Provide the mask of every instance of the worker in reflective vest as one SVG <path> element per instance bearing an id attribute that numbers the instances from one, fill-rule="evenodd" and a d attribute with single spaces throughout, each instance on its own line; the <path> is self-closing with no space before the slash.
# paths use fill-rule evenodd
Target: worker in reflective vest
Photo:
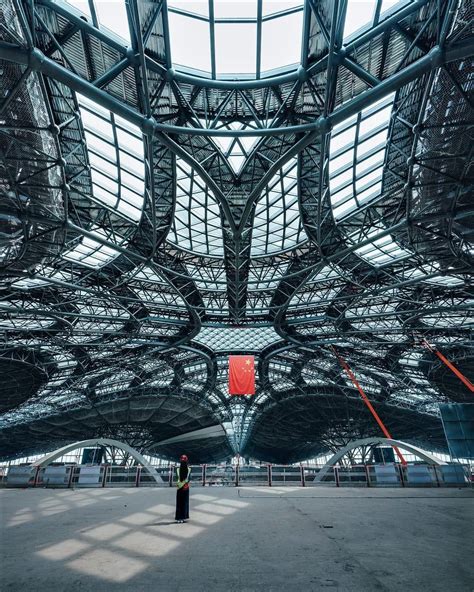
<path id="1" fill-rule="evenodd" d="M 175 519 L 177 523 L 182 523 L 189 519 L 189 486 L 191 471 L 191 469 L 188 463 L 188 458 L 185 454 L 180 457 L 180 465 L 176 469 L 177 483 L 176 510 Z"/>

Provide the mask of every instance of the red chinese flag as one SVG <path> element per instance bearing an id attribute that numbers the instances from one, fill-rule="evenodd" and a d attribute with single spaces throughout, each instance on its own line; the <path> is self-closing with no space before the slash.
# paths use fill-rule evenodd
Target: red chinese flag
<path id="1" fill-rule="evenodd" d="M 254 356 L 246 355 L 233 355 L 229 357 L 229 395 L 255 395 L 255 379 Z"/>

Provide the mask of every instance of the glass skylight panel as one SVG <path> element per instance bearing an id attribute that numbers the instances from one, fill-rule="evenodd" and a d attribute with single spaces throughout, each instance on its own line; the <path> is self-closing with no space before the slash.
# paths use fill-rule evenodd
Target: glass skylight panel
<path id="1" fill-rule="evenodd" d="M 93 168 L 92 167 L 91 174 L 92 182 L 94 186 L 96 185 L 115 196 L 118 192 L 118 184 L 116 180 L 112 179 L 108 176 L 103 174 L 99 171 Z"/>
<path id="2" fill-rule="evenodd" d="M 41 268 L 34 269 L 34 277 L 23 278 L 11 284 L 16 288 L 22 290 L 30 290 L 52 284 L 49 278 L 58 280 L 67 283 L 74 282 L 76 278 L 71 274 L 69 270 L 61 270 L 48 267 Z"/>
<path id="3" fill-rule="evenodd" d="M 285 11 L 297 9 L 303 7 L 303 0 L 262 0 L 262 13 L 264 17 L 273 14 Z"/>
<path id="4" fill-rule="evenodd" d="M 111 178 L 116 179 L 117 177 L 117 169 L 116 165 L 95 153 L 89 150 L 89 161 L 91 165 L 93 171 L 97 172 L 100 170 L 104 173 Z"/>
<path id="5" fill-rule="evenodd" d="M 0 329 L 9 330 L 33 330 L 42 329 L 52 325 L 54 321 L 47 319 L 43 319 L 35 317 L 29 317 L 24 314 L 19 314 L 12 318 L 4 318 L 0 317 Z M 0 310 L 1 312 L 1 305 Z"/>
<path id="6" fill-rule="evenodd" d="M 0 303 L 0 329 L 27 330 L 34 330 L 47 328 L 53 325 L 57 322 L 54 318 L 36 313 L 37 305 L 28 302 L 18 301 L 4 301 Z M 16 308 L 19 310 L 11 311 Z"/>
<path id="7" fill-rule="evenodd" d="M 389 10 L 398 4 L 400 4 L 400 7 L 404 6 L 404 5 L 409 3 L 412 0 L 405 0 L 401 2 L 399 1 L 401 0 L 382 0 L 382 8 L 380 12 L 382 15 Z"/>
<path id="8" fill-rule="evenodd" d="M 115 333 L 122 327 L 129 317 L 129 312 L 121 308 L 102 303 L 96 304 L 91 304 L 85 300 L 75 303 L 78 312 L 78 316 L 74 323 L 74 330 L 73 337 L 80 342 L 84 342 L 98 334 L 111 333 Z M 84 298 L 87 298 L 87 294 L 83 294 Z"/>
<path id="9" fill-rule="evenodd" d="M 353 162 L 354 155 L 353 150 L 347 150 L 341 154 L 333 159 L 332 158 L 331 165 L 331 170 L 338 171 L 342 168 L 344 168 L 348 165 Z"/>
<path id="10" fill-rule="evenodd" d="M 373 169 L 378 169 L 371 173 L 375 173 L 381 177 L 383 172 L 382 166 L 384 161 L 385 152 L 384 150 L 380 150 L 371 156 L 366 158 L 362 160 L 356 164 L 356 178 L 359 179 Z"/>
<path id="11" fill-rule="evenodd" d="M 375 10 L 377 5 L 377 0 L 348 0 L 347 5 L 347 9 L 343 36 L 345 41 L 355 32 L 361 29 L 372 25 L 375 14 Z"/>
<path id="12" fill-rule="evenodd" d="M 177 158 L 176 163 L 177 186 L 176 191 L 176 208 L 172 228 L 168 237 L 169 242 L 183 249 L 204 255 L 219 257 L 223 256 L 223 243 L 220 211 L 213 195 L 200 176 L 181 160 Z"/>
<path id="13" fill-rule="evenodd" d="M 376 15 L 376 9 L 380 4 L 380 13 L 379 22 L 385 19 L 385 13 L 389 14 L 394 12 L 393 7 L 398 5 L 400 9 L 414 0 L 348 0 L 346 16 L 343 36 L 345 42 L 350 38 L 358 37 L 355 33 L 361 33 L 371 27 L 372 25 L 377 24 L 374 20 Z"/>
<path id="14" fill-rule="evenodd" d="M 235 173 L 239 173 L 240 170 L 259 139 L 257 136 L 236 137 L 217 136 L 211 136 L 216 145 L 221 149 Z M 232 122 L 224 125 L 218 125 L 216 129 L 240 130 L 247 129 L 251 129 L 250 125 L 239 123 L 241 122 Z M 207 126 L 206 121 L 200 121 L 205 129 Z"/>
<path id="15" fill-rule="evenodd" d="M 298 307 L 305 308 L 322 303 L 326 307 L 331 300 L 339 293 L 340 289 L 329 287 L 328 288 L 322 287 L 315 288 L 314 284 L 310 284 L 302 291 L 297 292 L 292 298 L 290 302 L 290 308 L 293 309 Z"/>
<path id="16" fill-rule="evenodd" d="M 171 53 L 173 64 L 177 66 L 185 66 L 186 68 L 195 69 L 207 72 L 211 72 L 210 34 L 209 23 L 183 15 L 175 13 L 169 10 L 168 16 L 170 35 Z"/>
<path id="17" fill-rule="evenodd" d="M 142 135 L 139 129 L 130 123 L 100 107 L 82 95 L 78 95 L 82 124 L 84 128 L 86 141 L 91 169 L 92 191 L 94 200 L 116 211 L 136 223 L 140 220 L 143 206 L 145 186 L 144 179 L 145 175 L 144 166 L 144 148 Z"/>
<path id="18" fill-rule="evenodd" d="M 359 139 L 357 150 L 358 157 L 362 157 L 368 155 L 366 154 L 376 149 L 380 149 L 386 145 L 387 137 L 388 125 L 387 125 L 386 129 L 376 134 L 371 136 L 365 140 Z"/>
<path id="19" fill-rule="evenodd" d="M 390 95 L 360 113 L 357 117 L 353 117 L 335 127 L 331 137 L 329 155 L 329 182 L 333 212 L 336 221 L 340 220 L 360 207 L 381 197 L 383 172 L 383 165 L 385 158 L 390 120 L 393 105 L 394 95 Z"/>
<path id="20" fill-rule="evenodd" d="M 423 267 L 414 267 L 405 271 L 405 279 L 411 279 L 420 278 L 420 280 L 430 284 L 449 286 L 459 286 L 465 283 L 462 277 L 451 275 L 438 275 L 434 277 L 424 277 L 440 271 L 440 266 L 437 262 L 432 262 L 428 265 L 424 265 Z"/>
<path id="21" fill-rule="evenodd" d="M 148 288 L 140 289 L 133 288 L 134 292 L 139 300 L 148 307 L 154 306 L 159 307 L 167 307 L 168 309 L 179 308 L 185 309 L 186 305 L 180 296 L 176 293 L 167 292 L 162 289 L 146 289 Z"/>
<path id="22" fill-rule="evenodd" d="M 290 303 L 290 308 L 294 309 L 299 307 L 304 308 L 322 303 L 325 307 L 341 290 L 339 279 L 345 275 L 336 265 L 326 265 L 315 273 L 303 287 L 295 293 Z M 310 313 L 314 316 L 315 313 Z M 324 322 L 324 317 L 321 321 Z"/>
<path id="23" fill-rule="evenodd" d="M 12 286 L 18 289 L 24 290 L 28 290 L 37 288 L 42 287 L 49 284 L 46 279 L 34 278 L 25 278 L 17 281 L 12 284 Z"/>
<path id="24" fill-rule="evenodd" d="M 120 149 L 124 150 L 141 159 L 145 158 L 144 157 L 144 149 L 142 136 L 139 128 L 135 128 L 135 134 L 132 134 L 125 130 L 123 130 L 118 126 L 116 130 L 119 150 Z"/>
<path id="25" fill-rule="evenodd" d="M 435 285 L 454 286 L 459 286 L 464 284 L 464 280 L 460 277 L 449 275 L 444 276 L 440 275 L 433 278 L 425 279 L 426 283 L 437 284 Z"/>
<path id="26" fill-rule="evenodd" d="M 421 358 L 425 355 L 425 351 L 413 351 L 409 352 L 399 359 L 399 363 L 403 366 L 418 367 Z"/>
<path id="27" fill-rule="evenodd" d="M 333 209 L 333 213 L 336 220 L 341 218 L 345 216 L 355 209 L 357 205 L 354 199 L 350 198 L 352 199 L 344 200 L 341 199 L 342 205 L 338 206 Z"/>
<path id="28" fill-rule="evenodd" d="M 331 152 L 335 153 L 344 148 L 353 146 L 355 140 L 356 126 L 354 125 L 356 121 L 355 119 L 349 128 L 343 129 L 347 126 L 336 126 L 332 135 L 331 136 Z"/>
<path id="29" fill-rule="evenodd" d="M 391 9 L 396 6 L 397 10 L 403 7 L 414 0 L 382 0 L 381 12 L 381 16 L 380 21 L 384 19 L 384 17 L 391 14 L 396 11 Z"/>
<path id="30" fill-rule="evenodd" d="M 305 241 L 307 237 L 301 222 L 298 200 L 297 167 L 297 159 L 294 158 L 272 178 L 257 204 L 252 235 L 252 246 L 251 255 L 255 257 L 287 250 Z"/>
<path id="31" fill-rule="evenodd" d="M 452 306 L 453 310 L 442 311 L 435 313 L 421 316 L 421 320 L 425 324 L 436 327 L 461 327 L 465 328 L 474 326 L 474 299 L 457 299 L 457 301 L 443 300 L 438 303 L 439 307 L 448 309 Z M 469 308 L 455 310 L 456 304 Z"/>
<path id="32" fill-rule="evenodd" d="M 365 240 L 374 237 L 372 242 L 355 250 L 354 253 L 358 255 L 371 264 L 375 266 L 383 265 L 390 262 L 394 262 L 411 256 L 411 253 L 401 247 L 394 241 L 390 235 L 379 238 L 375 238 L 382 230 L 382 228 L 372 228 L 365 237 L 361 237 L 359 232 L 353 234 L 350 239 L 352 243 L 359 240 Z"/>
<path id="33" fill-rule="evenodd" d="M 381 179 L 377 183 L 373 183 L 368 187 L 363 190 L 356 183 L 356 187 L 360 190 L 357 195 L 359 203 L 363 204 L 366 202 L 372 201 L 373 199 L 381 194 L 382 184 Z M 377 175 L 378 179 L 380 179 L 380 175 Z"/>
<path id="34" fill-rule="evenodd" d="M 368 173 L 361 177 L 356 181 L 356 190 L 360 201 L 364 203 L 364 197 L 361 192 L 368 186 L 373 186 L 376 181 L 381 183 L 382 179 L 382 171 L 380 166 L 378 168 L 369 173 Z M 380 193 L 382 187 L 379 187 L 377 193 Z"/>
<path id="35" fill-rule="evenodd" d="M 272 327 L 262 327 L 257 331 L 251 328 L 232 328 L 203 328 L 194 340 L 214 350 L 221 351 L 259 351 L 269 344 L 282 340 Z"/>
<path id="36" fill-rule="evenodd" d="M 300 63 L 301 55 L 302 30 L 303 12 L 298 10 L 298 12 L 275 18 L 264 21 L 262 27 L 261 66 L 262 71 L 267 71 L 291 65 Z"/>
<path id="37" fill-rule="evenodd" d="M 90 8 L 88 0 L 66 0 L 67 3 L 79 10 L 85 14 L 90 17 Z"/>
<path id="38" fill-rule="evenodd" d="M 228 155 L 229 149 L 234 140 L 232 137 L 228 136 L 229 137 L 223 136 L 212 136 L 213 141 L 214 141 L 224 154 Z"/>
<path id="39" fill-rule="evenodd" d="M 311 279 L 311 283 L 317 284 L 323 282 L 337 278 L 344 274 L 337 265 L 327 265 L 320 270 L 316 272 L 314 276 Z"/>
<path id="40" fill-rule="evenodd" d="M 363 331 L 369 330 L 376 333 L 381 337 L 385 339 L 397 341 L 402 337 L 404 338 L 403 332 L 403 328 L 396 315 L 396 314 L 391 315 L 390 313 L 396 313 L 396 304 L 389 301 L 366 306 L 356 306 L 346 311 L 345 316 L 354 328 Z"/>
<path id="41" fill-rule="evenodd" d="M 186 268 L 189 274 L 193 279 L 197 287 L 204 290 L 226 291 L 227 286 L 226 283 L 226 276 L 225 269 L 222 264 L 219 268 L 211 267 L 198 267 L 187 264 Z"/>
<path id="42" fill-rule="evenodd" d="M 85 133 L 85 137 L 88 149 L 93 150 L 99 155 L 111 158 L 113 158 L 114 148 L 111 144 L 103 140 L 94 134 L 90 133 L 86 129 Z"/>
<path id="43" fill-rule="evenodd" d="M 132 372 L 128 371 L 120 371 L 112 376 L 108 376 L 100 381 L 94 388 L 96 394 L 105 394 L 109 392 L 122 391 L 129 387 L 131 383 L 135 376 Z"/>
<path id="44" fill-rule="evenodd" d="M 124 170 L 129 171 L 135 174 L 140 174 L 143 169 L 143 157 L 141 161 L 139 154 L 137 158 L 127 153 L 120 149 L 119 154 L 119 158 L 121 166 Z"/>
<path id="45" fill-rule="evenodd" d="M 257 0 L 214 0 L 214 15 L 216 19 L 255 19 L 257 15 Z"/>
<path id="46" fill-rule="evenodd" d="M 228 1 L 224 0 L 213 0 L 213 22 L 211 27 L 208 9 L 200 2 L 169 1 L 168 8 L 168 15 L 171 51 L 173 64 L 186 70 L 195 70 L 218 77 L 239 76 L 254 78 L 258 74 L 299 64 L 301 56 L 303 5 L 302 1 L 294 2 L 263 2 L 262 16 L 258 17 L 257 0 Z M 261 38 L 257 40 L 257 31 L 259 18 L 262 32 Z M 260 68 L 257 74 L 257 51 L 260 55 Z M 215 72 L 211 71 L 213 62 L 216 68 Z M 213 31 L 213 43 L 211 43 L 211 31 Z M 215 53 L 211 57 L 211 49 Z"/>
<path id="47" fill-rule="evenodd" d="M 359 127 L 359 137 L 365 137 L 371 134 L 378 128 L 385 129 L 387 122 L 390 118 L 392 110 L 392 101 L 390 101 L 388 105 L 381 109 L 376 111 L 372 114 L 365 118 L 361 120 Z M 382 104 L 386 103 L 386 99 L 383 99 Z"/>
<path id="48" fill-rule="evenodd" d="M 215 28 L 216 63 L 217 75 L 234 74 L 247 74 L 255 76 L 256 68 L 256 24 L 238 23 L 216 23 Z"/>
<path id="49" fill-rule="evenodd" d="M 381 388 L 380 384 L 371 376 L 367 374 L 364 374 L 357 370 L 357 380 L 367 392 L 375 393 L 380 392 Z M 342 371 L 341 374 L 345 383 L 349 387 L 354 388 L 354 384 L 344 371 Z"/>
<path id="50" fill-rule="evenodd" d="M 248 154 L 252 151 L 256 143 L 261 139 L 257 136 L 244 136 L 239 138 L 238 137 L 238 141 L 241 145 L 245 153 Z M 248 129 L 248 126 L 242 125 L 241 129 Z"/>
<path id="51" fill-rule="evenodd" d="M 158 284 L 167 285 L 167 283 L 159 273 L 152 268 L 147 265 L 143 265 L 143 266 L 129 273 L 129 279 L 138 280 L 141 282 L 148 282 L 154 284 Z"/>
<path id="52" fill-rule="evenodd" d="M 80 238 L 79 242 L 73 247 L 64 253 L 62 257 L 67 260 L 92 268 L 100 268 L 114 259 L 119 255 L 118 251 L 105 245 L 100 242 L 84 236 Z M 98 227 L 95 227 L 90 230 L 101 238 L 114 243 L 114 238 L 102 229 Z"/>
<path id="53" fill-rule="evenodd" d="M 114 137 L 113 130 L 110 120 L 110 116 L 106 115 L 107 119 L 102 116 L 98 116 L 86 109 L 81 109 L 81 117 L 84 128 L 91 131 L 102 139 L 112 142 Z"/>
<path id="54" fill-rule="evenodd" d="M 288 263 L 284 262 L 277 265 L 256 265 L 251 262 L 249 267 L 248 284 L 249 291 L 275 289 L 278 285 L 285 273 L 288 267 Z"/>
<path id="55" fill-rule="evenodd" d="M 346 187 L 349 183 L 353 181 L 353 174 L 352 167 L 348 167 L 346 170 L 338 174 L 334 179 L 334 188 L 331 195 L 335 194 L 335 192 L 340 190 Z M 331 182 L 332 178 L 330 176 L 330 187 L 332 187 Z"/>
<path id="56" fill-rule="evenodd" d="M 190 13 L 201 16 L 208 17 L 209 15 L 209 0 L 169 0 L 168 5 L 168 9 L 174 9 L 188 13 Z"/>
<path id="57" fill-rule="evenodd" d="M 246 159 L 242 152 L 239 148 L 237 144 L 235 144 L 236 150 L 231 152 L 231 154 L 227 158 L 227 160 L 231 166 L 234 172 L 238 173 L 243 165 Z"/>
<path id="58" fill-rule="evenodd" d="M 100 25 L 113 32 L 125 41 L 127 45 L 130 45 L 130 32 L 126 8 L 125 4 L 125 0 L 94 0 L 97 15 Z"/>

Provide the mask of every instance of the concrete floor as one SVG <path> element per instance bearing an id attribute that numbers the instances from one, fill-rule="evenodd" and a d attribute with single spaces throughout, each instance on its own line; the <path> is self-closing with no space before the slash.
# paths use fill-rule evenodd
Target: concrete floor
<path id="1" fill-rule="evenodd" d="M 322 487 L 317 489 L 285 488 L 194 488 L 191 492 L 191 522 L 178 525 L 174 523 L 174 489 L 0 490 L 1 529 L 0 586 L 1 591 L 95 592 L 120 591 L 200 592 L 293 591 L 333 590 L 352 592 L 393 591 L 474 592 L 474 564 L 472 560 L 474 505 L 474 491 L 463 489 L 339 489 Z"/>

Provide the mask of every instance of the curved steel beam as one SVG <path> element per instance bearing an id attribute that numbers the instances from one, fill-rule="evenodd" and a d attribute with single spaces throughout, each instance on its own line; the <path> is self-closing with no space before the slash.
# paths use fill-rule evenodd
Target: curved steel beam
<path id="1" fill-rule="evenodd" d="M 116 99 L 111 95 L 49 58 L 38 48 L 29 50 L 22 47 L 4 42 L 0 43 L 0 59 L 29 66 L 32 70 L 40 72 L 61 82 L 139 127 L 146 135 L 159 134 L 182 134 L 186 135 L 242 137 L 249 136 L 273 136 L 305 132 L 330 131 L 331 127 L 345 120 L 367 106 L 395 91 L 429 71 L 456 60 L 467 58 L 474 53 L 474 40 L 468 39 L 443 49 L 438 46 L 432 48 L 427 54 L 403 69 L 383 80 L 372 88 L 362 93 L 336 110 L 325 118 L 319 118 L 315 121 L 304 124 L 275 128 L 264 128 L 237 130 L 219 130 L 178 126 L 159 123 Z"/>
<path id="2" fill-rule="evenodd" d="M 56 459 L 73 450 L 90 446 L 113 446 L 122 450 L 128 453 L 141 465 L 146 469 L 158 484 L 164 483 L 162 479 L 156 472 L 152 466 L 148 464 L 145 458 L 136 450 L 127 444 L 113 439 L 105 438 L 98 438 L 96 439 L 92 439 L 80 441 L 67 445 L 48 454 L 34 462 L 32 466 L 42 468 L 44 468 Z"/>
<path id="3" fill-rule="evenodd" d="M 393 447 L 401 448 L 415 455 L 430 464 L 438 466 L 446 465 L 447 463 L 424 451 L 413 445 L 396 440 L 379 437 L 371 437 L 353 441 L 341 449 L 330 458 L 314 479 L 315 482 L 320 482 L 334 465 L 350 451 L 362 446 L 382 444 L 386 444 Z"/>
<path id="4" fill-rule="evenodd" d="M 221 424 L 216 425 L 185 433 L 178 436 L 172 437 L 154 444 L 149 449 L 150 451 L 163 445 L 179 443 L 184 443 L 188 441 L 193 441 L 201 439 L 215 438 L 224 436 L 227 434 Z"/>
<path id="5" fill-rule="evenodd" d="M 324 57 L 308 68 L 301 66 L 296 69 L 265 78 L 255 79 L 214 79 L 177 71 L 171 67 L 169 41 L 169 32 L 167 24 L 167 18 L 164 18 L 165 24 L 166 65 L 159 64 L 149 57 L 145 57 L 147 67 L 163 78 L 198 87 L 229 91 L 236 90 L 250 90 L 277 86 L 297 81 L 303 81 L 327 68 L 328 56 Z M 71 22 L 79 29 L 107 44 L 129 61 L 130 57 L 129 48 L 116 39 L 111 38 L 94 24 L 90 24 L 77 13 L 72 12 L 70 7 L 63 6 L 51 0 L 37 0 L 37 3 L 47 7 Z M 344 47 L 344 57 L 354 54 L 357 49 L 390 29 L 404 19 L 417 12 L 430 1 L 428 0 L 415 0 L 374 27 L 366 31 Z M 313 2 L 306 2 L 305 12 L 308 16 L 311 11 L 317 19 L 318 13 Z M 305 61 L 305 55 L 301 62 Z M 309 28 L 309 18 L 307 18 Z"/>

